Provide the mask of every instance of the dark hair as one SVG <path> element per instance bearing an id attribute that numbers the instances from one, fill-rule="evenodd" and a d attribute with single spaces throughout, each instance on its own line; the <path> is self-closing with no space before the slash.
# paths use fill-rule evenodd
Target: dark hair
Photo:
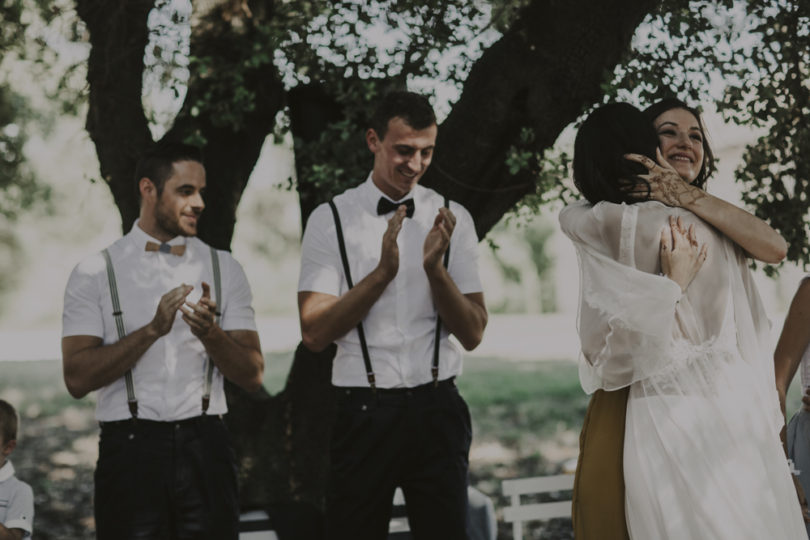
<path id="1" fill-rule="evenodd" d="M 378 104 L 371 118 L 369 127 L 375 131 L 381 141 L 387 132 L 389 119 L 400 117 L 411 127 L 416 130 L 423 130 L 437 123 L 435 113 L 429 101 L 426 97 L 416 93 L 407 91 L 394 91 L 385 95 Z"/>
<path id="2" fill-rule="evenodd" d="M 0 399 L 0 435 L 2 435 L 4 444 L 17 439 L 18 419 L 16 411 L 12 405 L 6 401 Z"/>
<path id="3" fill-rule="evenodd" d="M 647 107 L 643 112 L 651 124 L 662 114 L 673 109 L 684 109 L 693 115 L 696 119 L 703 136 L 702 143 L 704 156 L 700 171 L 692 184 L 700 188 L 704 188 L 707 180 L 715 171 L 714 156 L 709 143 L 707 134 L 699 110 L 689 106 L 684 102 L 677 98 L 673 97 L 667 97 Z"/>
<path id="4" fill-rule="evenodd" d="M 173 164 L 182 161 L 193 161 L 203 164 L 202 152 L 198 147 L 188 144 L 173 142 L 166 142 L 155 145 L 140 158 L 135 169 L 135 181 L 136 191 L 140 193 L 137 187 L 141 178 L 149 178 L 156 187 L 158 195 L 162 193 L 165 182 L 173 173 Z"/>
<path id="5" fill-rule="evenodd" d="M 653 126 L 639 109 L 626 103 L 610 103 L 593 110 L 579 129 L 575 139 L 573 165 L 574 184 L 590 203 L 595 204 L 601 201 L 631 204 L 639 200 L 622 189 L 623 186 L 644 185 L 649 191 L 649 183 L 637 176 L 648 172 L 644 165 L 623 158 L 626 153 L 641 154 L 654 159 L 658 141 Z"/>

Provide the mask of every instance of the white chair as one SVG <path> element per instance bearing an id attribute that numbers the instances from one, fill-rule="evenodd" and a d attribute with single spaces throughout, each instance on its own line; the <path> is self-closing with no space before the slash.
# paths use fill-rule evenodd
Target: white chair
<path id="1" fill-rule="evenodd" d="M 239 540 L 279 540 L 276 534 L 272 529 L 272 525 L 268 515 L 265 511 L 259 510 L 243 512 L 240 516 L 240 529 Z"/>
<path id="2" fill-rule="evenodd" d="M 519 540 L 523 538 L 523 522 L 534 520 L 547 520 L 552 518 L 571 517 L 572 503 L 569 496 L 567 500 L 541 503 L 533 503 L 521 504 L 521 495 L 528 495 L 561 491 L 569 491 L 573 489 L 574 479 L 574 474 L 556 475 L 504 480 L 502 486 L 504 495 L 510 498 L 510 506 L 504 508 L 504 521 L 512 524 L 514 540 Z"/>

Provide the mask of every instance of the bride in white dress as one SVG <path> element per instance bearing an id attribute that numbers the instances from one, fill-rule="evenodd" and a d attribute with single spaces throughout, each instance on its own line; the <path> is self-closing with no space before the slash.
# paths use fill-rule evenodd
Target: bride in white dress
<path id="1" fill-rule="evenodd" d="M 630 386 L 624 444 L 627 528 L 632 539 L 807 539 L 801 511 L 779 436 L 782 423 L 768 341 L 769 323 L 748 267 L 747 255 L 770 263 L 783 259 L 786 246 L 780 236 L 762 221 L 688 183 L 706 171 L 704 136 L 698 115 L 678 101 L 655 117 L 654 132 L 648 132 L 649 120 L 630 105 L 611 104 L 595 111 L 581 127 L 575 148 L 574 173 L 577 185 L 589 200 L 567 206 L 560 214 L 561 226 L 577 247 L 581 275 L 579 329 L 583 355 L 579 374 L 585 392 Z M 629 151 L 645 154 L 628 156 L 648 170 L 629 183 L 628 162 L 617 157 Z M 648 149 L 649 133 L 657 134 L 660 150 Z"/>

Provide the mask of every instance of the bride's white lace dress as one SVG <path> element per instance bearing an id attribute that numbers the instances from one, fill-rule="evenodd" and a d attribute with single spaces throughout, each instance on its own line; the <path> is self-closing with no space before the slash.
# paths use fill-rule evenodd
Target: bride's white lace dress
<path id="1" fill-rule="evenodd" d="M 579 332 L 583 351 L 579 374 L 585 392 L 615 389 L 630 385 L 624 451 L 627 523 L 632 539 L 808 539 L 798 502 L 778 434 L 783 423 L 776 394 L 768 322 L 746 260 L 739 247 L 688 211 L 653 202 L 625 205 L 580 202 L 567 206 L 560 214 L 561 226 L 577 248 L 580 270 Z M 682 216 L 685 225 L 695 224 L 700 243 L 708 244 L 708 258 L 684 294 L 673 280 L 660 275 L 659 241 L 670 215 Z"/>

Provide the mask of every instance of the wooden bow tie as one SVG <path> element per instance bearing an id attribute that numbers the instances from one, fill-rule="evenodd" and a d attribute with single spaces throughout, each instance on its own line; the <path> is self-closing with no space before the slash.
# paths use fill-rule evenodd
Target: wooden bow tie
<path id="1" fill-rule="evenodd" d="M 186 246 L 184 245 L 171 245 L 164 243 L 159 244 L 155 242 L 147 241 L 144 251 L 151 252 L 149 251 L 165 253 L 170 253 L 174 255 L 181 256 L 184 254 Z"/>

